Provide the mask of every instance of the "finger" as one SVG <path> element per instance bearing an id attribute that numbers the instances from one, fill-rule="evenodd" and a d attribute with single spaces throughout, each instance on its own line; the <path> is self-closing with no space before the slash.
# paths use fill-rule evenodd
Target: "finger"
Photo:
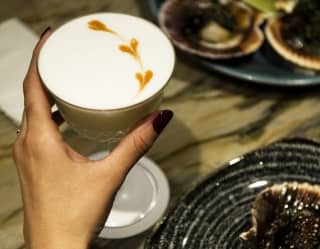
<path id="1" fill-rule="evenodd" d="M 25 111 L 23 111 L 22 119 L 20 127 L 19 126 L 16 132 L 17 137 L 16 138 L 16 142 L 21 141 L 22 141 L 25 136 L 27 129 L 27 122 L 26 118 Z"/>
<path id="2" fill-rule="evenodd" d="M 25 78 L 23 88 L 24 86 L 25 107 L 27 122 L 28 120 L 28 129 L 36 128 L 37 130 L 39 127 L 39 123 L 44 124 L 48 124 L 52 123 L 51 116 L 50 102 L 45 91 L 42 86 L 40 77 L 38 73 L 37 66 L 37 62 L 40 50 L 42 46 L 49 36 L 51 32 L 48 30 L 41 38 L 35 48 L 33 54 L 29 68 L 28 72 Z M 45 125 L 42 127 L 46 127 Z"/>
<path id="3" fill-rule="evenodd" d="M 58 110 L 56 111 L 54 111 L 51 116 L 52 116 L 52 120 L 56 123 L 57 126 L 60 126 L 64 121 L 64 119 Z"/>
<path id="4" fill-rule="evenodd" d="M 22 138 L 25 136 L 27 129 L 27 122 L 26 118 L 25 109 L 23 112 L 21 126 L 20 128 L 20 132 L 19 137 Z"/>
<path id="5" fill-rule="evenodd" d="M 17 159 L 21 153 L 22 145 L 22 140 L 23 142 L 27 131 L 27 122 L 25 112 L 24 110 L 23 112 L 21 124 L 17 131 L 16 138 L 13 148 L 13 156 L 16 161 Z"/>
<path id="6" fill-rule="evenodd" d="M 167 125 L 170 121 L 173 116 L 173 112 L 169 110 L 164 110 L 153 114 L 148 117 L 141 123 L 136 127 L 127 135 L 123 138 L 119 145 L 112 151 L 110 155 L 101 162 L 108 166 L 108 173 L 111 169 L 112 174 L 120 185 L 124 179 L 126 175 L 130 169 L 150 148 L 162 131 Z"/>

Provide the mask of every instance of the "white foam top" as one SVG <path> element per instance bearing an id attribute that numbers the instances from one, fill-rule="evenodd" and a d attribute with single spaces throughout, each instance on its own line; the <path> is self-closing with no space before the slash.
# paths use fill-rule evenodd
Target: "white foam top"
<path id="1" fill-rule="evenodd" d="M 172 45 L 159 28 L 143 19 L 122 14 L 108 13 L 100 13 L 86 16 L 70 21 L 55 31 L 48 39 L 41 50 L 38 62 L 39 73 L 45 85 L 54 95 L 71 104 L 85 108 L 101 110 L 108 110 L 121 108 L 133 105 L 141 102 L 152 96 L 165 86 L 171 75 L 174 67 L 174 51 Z M 138 61 L 131 55 L 118 49 L 120 45 L 130 45 L 132 38 L 138 41 L 137 51 L 141 60 L 142 68 Z M 143 74 L 149 69 L 154 73 L 148 84 L 141 90 L 135 74 L 139 72 Z M 87 24 L 93 20 L 101 22 L 115 33 L 90 29 Z"/>

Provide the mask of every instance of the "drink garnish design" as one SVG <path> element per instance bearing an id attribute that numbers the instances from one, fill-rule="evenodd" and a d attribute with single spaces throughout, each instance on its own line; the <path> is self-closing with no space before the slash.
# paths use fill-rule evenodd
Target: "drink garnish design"
<path id="1" fill-rule="evenodd" d="M 153 76 L 153 72 L 149 69 L 145 70 L 139 53 L 138 50 L 139 43 L 137 39 L 133 38 L 129 41 L 129 42 L 125 39 L 119 34 L 105 25 L 104 23 L 98 20 L 92 20 L 88 22 L 88 24 L 89 29 L 91 29 L 95 31 L 99 31 L 109 33 L 114 35 L 117 36 L 122 43 L 119 45 L 118 49 L 122 52 L 128 54 L 134 58 L 138 63 L 140 68 L 140 72 L 137 72 L 135 76 L 139 83 L 140 91 L 142 91 L 148 83 L 149 83 Z"/>

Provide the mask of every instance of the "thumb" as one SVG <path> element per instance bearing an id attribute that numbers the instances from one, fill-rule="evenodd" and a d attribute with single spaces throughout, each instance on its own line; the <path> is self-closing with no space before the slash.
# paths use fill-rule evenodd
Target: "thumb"
<path id="1" fill-rule="evenodd" d="M 108 172 L 112 171 L 112 174 L 118 181 L 120 185 L 128 172 L 135 163 L 150 149 L 157 138 L 173 117 L 173 112 L 169 110 L 164 110 L 152 114 L 139 123 L 138 125 L 127 134 L 110 154 L 105 160 L 105 165 L 108 165 Z"/>

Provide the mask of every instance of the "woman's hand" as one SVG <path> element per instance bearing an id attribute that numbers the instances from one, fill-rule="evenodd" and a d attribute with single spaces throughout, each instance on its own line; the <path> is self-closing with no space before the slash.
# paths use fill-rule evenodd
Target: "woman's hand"
<path id="1" fill-rule="evenodd" d="M 172 111 L 163 111 L 152 114 L 133 129 L 107 157 L 99 161 L 92 161 L 76 152 L 64 142 L 57 125 L 52 119 L 50 102 L 42 86 L 37 70 L 37 63 L 38 55 L 42 45 L 51 33 L 47 31 L 36 46 L 31 63 L 23 84 L 25 100 L 25 108 L 22 120 L 21 131 L 16 140 L 14 147 L 14 156 L 19 176 L 24 208 L 24 233 L 27 249 L 76 249 L 86 248 L 91 239 L 96 235 L 107 217 L 116 192 L 121 185 L 130 169 L 135 163 L 151 146 L 162 130 L 172 118 Z"/>

